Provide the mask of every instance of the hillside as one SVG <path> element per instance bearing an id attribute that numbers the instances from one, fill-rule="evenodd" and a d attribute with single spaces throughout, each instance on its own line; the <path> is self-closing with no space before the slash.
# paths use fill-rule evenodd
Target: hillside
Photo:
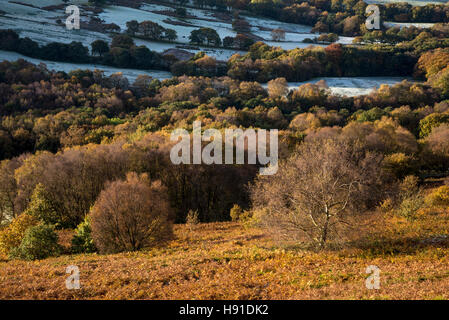
<path id="1" fill-rule="evenodd" d="M 435 214 L 427 214 L 412 223 L 402 220 L 388 219 L 389 231 L 385 233 L 382 242 L 367 240 L 358 244 L 361 248 L 347 248 L 316 253 L 302 250 L 299 246 L 281 244 L 256 228 L 245 228 L 240 224 L 228 222 L 196 225 L 176 225 L 175 238 L 165 247 L 144 252 L 103 255 L 94 254 L 65 256 L 34 262 L 0 262 L 0 299 L 7 299 L 447 299 L 449 280 L 448 239 L 428 235 L 443 233 L 449 220 L 448 210 Z M 65 289 L 66 269 L 70 265 L 79 266 L 81 290 L 69 290 Z M 365 269 L 371 264 L 380 267 L 380 290 L 367 290 L 365 283 L 367 276 Z"/>
<path id="2" fill-rule="evenodd" d="M 353 299 L 448 299 L 449 271 L 449 2 L 383 0 L 373 8 L 367 0 L 77 0 L 74 7 L 61 0 L 0 0 L 0 300 L 44 299 L 251 300 Z"/>

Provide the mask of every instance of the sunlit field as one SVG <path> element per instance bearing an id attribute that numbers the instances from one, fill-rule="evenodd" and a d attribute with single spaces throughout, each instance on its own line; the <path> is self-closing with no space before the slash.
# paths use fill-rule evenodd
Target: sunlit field
<path id="1" fill-rule="evenodd" d="M 7 299 L 447 299 L 449 282 L 448 235 L 449 210 L 431 207 L 425 208 L 412 220 L 389 215 L 373 224 L 368 223 L 363 231 L 357 230 L 357 240 L 320 252 L 308 249 L 297 243 L 281 243 L 259 229 L 232 222 L 198 224 L 194 225 L 175 225 L 175 237 L 166 247 L 140 252 L 109 255 L 87 254 L 57 257 L 33 262 L 13 261 L 0 263 L 0 299 Z M 79 266 L 81 290 L 67 290 L 65 284 L 68 275 L 64 272 L 69 265 Z M 364 272 L 369 265 L 376 265 L 380 270 L 380 290 L 368 290 L 365 283 L 369 274 Z M 60 242 L 68 248 L 71 231 L 61 231 Z M 373 239 L 374 232 L 378 236 Z"/>

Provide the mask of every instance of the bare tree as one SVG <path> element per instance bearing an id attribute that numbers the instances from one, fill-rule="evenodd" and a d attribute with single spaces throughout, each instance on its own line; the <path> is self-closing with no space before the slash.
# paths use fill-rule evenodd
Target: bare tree
<path id="1" fill-rule="evenodd" d="M 367 152 L 335 140 L 326 140 L 303 143 L 295 154 L 280 166 L 278 173 L 272 176 L 260 176 L 251 190 L 251 195 L 254 209 L 262 213 L 260 217 L 262 224 L 272 231 L 284 238 L 293 239 L 301 239 L 305 238 L 323 248 L 328 240 L 332 238 L 343 237 L 348 227 L 354 226 L 357 222 L 359 215 L 371 206 L 378 203 L 378 199 L 382 194 L 381 189 L 382 185 L 380 164 L 382 159 L 379 155 Z"/>

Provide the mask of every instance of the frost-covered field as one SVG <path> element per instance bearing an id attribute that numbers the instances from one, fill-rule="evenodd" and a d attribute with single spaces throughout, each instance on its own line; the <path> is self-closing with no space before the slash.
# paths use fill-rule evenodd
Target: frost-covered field
<path id="1" fill-rule="evenodd" d="M 189 38 L 191 31 L 203 27 L 215 29 L 222 39 L 228 36 L 234 37 L 237 33 L 232 29 L 232 25 L 230 21 L 220 21 L 215 17 L 211 11 L 188 8 L 187 10 L 189 18 L 179 18 L 165 15 L 160 12 L 165 11 L 173 11 L 173 8 L 168 6 L 152 4 L 145 4 L 138 9 L 116 6 L 109 6 L 98 16 L 108 23 L 117 23 L 123 30 L 126 29 L 126 23 L 131 18 L 140 22 L 146 20 L 156 22 L 164 27 L 176 30 L 178 37 L 177 41 L 183 43 L 189 43 Z M 302 42 L 306 38 L 313 38 L 317 35 L 311 33 L 312 27 L 304 25 L 282 22 L 265 18 L 243 16 L 251 24 L 251 33 L 259 37 L 264 39 L 267 44 L 278 46 L 284 49 L 302 48 L 310 45 Z M 271 34 L 267 29 L 274 29 L 279 28 L 286 31 L 286 36 L 285 41 L 277 42 L 272 41 Z M 220 57 L 225 57 L 229 58 L 235 51 L 221 49 L 222 54 L 216 54 L 214 49 L 210 52 L 213 56 Z M 344 44 L 351 43 L 354 38 L 348 37 L 341 37 L 339 42 Z M 168 22 L 168 19 L 177 23 L 186 23 L 192 26 L 177 25 Z M 193 16 L 196 18 L 189 17 Z"/>
<path id="2" fill-rule="evenodd" d="M 428 4 L 443 4 L 447 2 L 448 1 L 432 1 L 412 0 L 365 0 L 366 3 L 371 4 L 380 4 L 395 3 L 406 2 L 414 6 L 424 6 Z"/>
<path id="3" fill-rule="evenodd" d="M 42 60 L 26 57 L 17 53 L 4 51 L 0 51 L 0 62 L 5 60 L 12 61 L 22 58 L 35 64 L 44 63 L 51 70 L 69 72 L 78 69 L 86 69 L 93 70 L 98 69 L 104 71 L 105 76 L 120 72 L 132 83 L 140 74 L 144 74 L 160 80 L 171 78 L 172 76 L 170 72 L 154 70 L 150 70 L 146 71 L 130 69 L 122 69 L 100 65 L 86 64 L 75 64 Z M 354 96 L 366 94 L 370 93 L 374 88 L 378 88 L 382 84 L 392 85 L 405 79 L 398 77 L 380 77 L 366 78 L 362 77 L 346 78 L 338 78 L 324 77 L 302 82 L 289 82 L 289 89 L 295 89 L 302 84 L 311 83 L 315 83 L 321 80 L 325 80 L 331 92 L 335 94 Z"/>
<path id="4" fill-rule="evenodd" d="M 107 23 L 115 23 L 120 26 L 122 30 L 126 30 L 126 23 L 130 20 L 136 20 L 140 22 L 147 20 L 158 23 L 164 27 L 176 30 L 178 37 L 177 42 L 188 44 L 190 32 L 201 27 L 209 27 L 215 29 L 219 33 L 221 38 L 228 36 L 236 36 L 230 25 L 220 22 L 212 22 L 203 20 L 185 19 L 179 19 L 165 15 L 152 12 L 151 11 L 173 10 L 169 7 L 158 5 L 149 5 L 147 4 L 138 9 L 116 6 L 109 6 L 98 16 Z M 213 48 L 199 47 L 201 51 L 205 52 L 209 55 L 221 60 L 228 60 L 234 53 L 243 53 L 245 52 L 234 50 Z M 168 49 L 174 48 L 179 44 L 171 43 L 150 41 L 150 40 L 135 39 L 136 44 L 141 45 L 146 45 L 149 49 L 162 52 Z M 168 19 L 191 24 L 196 22 L 195 27 L 191 27 L 176 25 L 169 23 L 163 21 Z M 189 14 L 199 15 L 207 18 L 206 11 L 189 9 Z M 190 49 L 182 49 L 194 53 L 198 52 L 198 50 Z M 207 17 L 211 19 L 214 17 Z"/>
<path id="5" fill-rule="evenodd" d="M 344 77 L 340 78 L 330 77 L 325 77 L 321 78 L 316 78 L 308 81 L 300 82 L 289 82 L 289 89 L 295 89 L 299 86 L 308 83 L 315 83 L 323 79 L 327 84 L 331 92 L 334 94 L 350 96 L 355 96 L 368 94 L 378 87 L 382 84 L 393 85 L 400 82 L 405 79 L 401 77 Z M 412 79 L 406 79 L 410 81 Z"/>
<path id="6" fill-rule="evenodd" d="M 62 22 L 67 18 L 63 8 L 52 11 L 40 9 L 50 5 L 59 5 L 65 3 L 61 0 L 51 0 L 37 1 L 27 0 L 18 2 L 29 4 L 35 7 L 10 2 L 13 0 L 0 0 L 1 10 L 7 13 L 0 16 L 0 28 L 4 29 L 8 28 L 18 31 L 21 37 L 28 37 L 42 44 L 53 42 L 68 43 L 74 41 L 78 41 L 89 47 L 94 40 L 100 39 L 111 42 L 110 35 L 85 29 L 69 31 L 56 23 L 59 18 Z M 222 21 L 215 17 L 213 11 L 187 8 L 189 18 L 179 18 L 163 14 L 164 11 L 173 11 L 172 7 L 164 5 L 147 3 L 136 9 L 120 6 L 106 6 L 103 12 L 97 16 L 106 23 L 114 23 L 120 26 L 122 31 L 126 30 L 126 22 L 133 20 L 141 21 L 148 20 L 156 22 L 165 27 L 176 30 L 178 35 L 177 43 L 158 42 L 147 40 L 135 39 L 136 44 L 146 46 L 152 50 L 160 52 L 173 48 L 180 44 L 188 44 L 191 31 L 203 27 L 209 27 L 217 31 L 222 39 L 228 36 L 235 36 L 236 32 L 232 28 L 231 21 Z M 243 17 L 251 24 L 251 33 L 265 40 L 267 44 L 280 47 L 284 49 L 304 48 L 310 45 L 302 42 L 305 38 L 312 38 L 317 35 L 310 33 L 312 27 L 308 26 L 281 22 L 265 18 Z M 199 49 L 183 49 L 195 53 L 200 50 L 220 60 L 226 60 L 236 53 L 245 53 L 240 51 L 226 49 L 199 47 Z M 286 41 L 276 42 L 271 40 L 271 32 L 266 29 L 280 28 L 286 31 Z M 87 22 L 91 17 L 92 13 L 81 10 L 81 20 Z M 343 37 L 338 42 L 346 44 L 351 43 L 353 38 Z M 87 0 L 70 1 L 70 4 L 77 4 L 86 3 Z M 191 26 L 179 25 L 175 23 L 189 24 Z"/>
<path id="7" fill-rule="evenodd" d="M 436 24 L 432 23 L 408 23 L 390 22 L 384 22 L 384 25 L 387 27 L 398 26 L 402 28 L 403 27 L 407 27 L 414 26 L 418 28 L 430 28 Z"/>
<path id="8" fill-rule="evenodd" d="M 43 7 L 62 4 L 67 3 L 75 5 L 80 4 L 85 4 L 89 1 L 87 0 L 73 0 L 66 2 L 65 2 L 61 0 L 37 0 L 39 1 L 33 0 L 18 0 L 17 2 L 28 4 L 37 7 L 41 8 Z"/>
<path id="9" fill-rule="evenodd" d="M 222 39 L 227 36 L 235 36 L 236 32 L 232 28 L 231 21 L 222 21 L 215 17 L 213 11 L 187 8 L 189 18 L 179 18 L 163 14 L 164 11 L 173 11 L 172 6 L 146 3 L 138 9 L 119 6 L 107 6 L 98 17 L 108 23 L 114 23 L 120 26 L 122 31 L 126 30 L 126 22 L 132 20 L 142 21 L 147 20 L 156 22 L 163 26 L 177 31 L 179 43 L 158 42 L 139 39 L 135 39 L 136 45 L 146 45 L 149 49 L 159 52 L 189 43 L 189 36 L 191 31 L 200 27 L 209 27 L 217 31 Z M 100 39 L 110 42 L 110 35 L 88 30 L 68 30 L 56 23 L 58 19 L 65 20 L 65 13 L 63 9 L 51 11 L 39 9 L 46 6 L 63 4 L 63 0 L 18 0 L 34 7 L 13 3 L 8 0 L 0 0 L 1 10 L 7 13 L 0 16 L 0 28 L 10 28 L 19 32 L 22 37 L 28 37 L 43 44 L 54 41 L 67 43 L 78 40 L 88 47 L 94 40 Z M 301 42 L 306 38 L 314 38 L 317 34 L 312 34 L 309 26 L 281 22 L 265 18 L 252 17 L 244 16 L 251 26 L 251 33 L 264 39 L 267 44 L 280 47 L 286 49 L 303 48 L 311 45 Z M 121 71 L 131 82 L 140 74 L 146 74 L 155 78 L 164 79 L 172 77 L 169 72 L 159 71 L 147 71 L 124 69 L 86 64 L 76 64 L 45 61 L 25 57 L 15 53 L 0 51 L 0 60 L 14 60 L 22 58 L 34 63 L 44 62 L 51 69 L 68 72 L 77 69 L 101 69 L 108 75 Z M 328 84 L 332 92 L 351 96 L 369 93 L 374 87 L 378 87 L 381 83 L 391 84 L 401 81 L 403 78 L 323 78 Z M 224 49 L 199 47 L 199 49 L 220 60 L 226 60 L 235 53 L 245 54 L 241 51 Z M 280 28 L 286 31 L 286 41 L 276 42 L 271 40 L 271 32 L 266 29 Z M 352 42 L 353 37 L 340 37 L 339 43 L 348 44 Z M 87 21 L 90 17 L 87 12 L 82 11 L 82 20 Z M 87 0 L 70 1 L 70 4 L 86 4 Z M 293 88 L 305 83 L 291 83 L 289 87 Z M 184 23 L 192 26 L 186 26 L 176 25 L 176 23 Z M 183 49 L 194 53 L 198 49 Z M 425 27 L 432 24 L 413 24 Z M 307 82 L 315 82 L 321 79 L 315 79 Z M 405 23 L 400 24 L 396 25 L 410 25 Z M 389 2 L 388 0 L 379 1 Z"/>
<path id="10" fill-rule="evenodd" d="M 69 43 L 73 41 L 78 41 L 89 47 L 93 41 L 99 39 L 104 40 L 110 43 L 111 39 L 110 35 L 84 29 L 76 30 L 68 30 L 56 23 L 57 18 L 64 21 L 66 17 L 63 10 L 49 11 L 0 0 L 1 5 L 0 10 L 6 11 L 6 15 L 0 16 L 0 29 L 12 29 L 18 31 L 21 37 L 28 37 L 41 44 L 45 44 L 51 42 L 56 42 Z M 138 13 L 143 20 L 154 20 L 157 16 L 160 21 L 167 18 L 169 16 L 153 14 L 147 11 L 137 10 L 124 7 L 110 7 L 105 10 L 104 16 L 107 23 L 112 22 L 119 24 L 125 30 L 127 21 L 134 19 L 138 20 Z M 178 45 L 174 43 L 157 42 L 147 40 L 135 39 L 136 45 L 145 45 L 150 49 L 158 52 L 162 52 L 168 49 L 174 48 Z M 200 50 L 204 51 L 209 55 L 221 60 L 226 60 L 236 52 L 243 53 L 235 50 L 207 48 L 200 47 Z M 61 1 L 53 0 L 49 0 L 39 4 L 40 7 L 64 3 Z M 187 31 L 185 29 L 182 33 L 187 36 L 182 42 L 188 43 L 188 39 Z M 82 13 L 81 20 L 86 20 L 89 18 Z M 177 27 L 170 24 L 160 23 L 168 27 Z M 194 53 L 199 50 L 186 50 Z M 162 10 L 167 7 L 161 8 L 151 8 Z M 33 1 L 28 0 L 27 3 L 32 3 Z M 87 1 L 74 1 L 78 3 Z M 121 10 L 124 14 L 119 14 Z"/>
<path id="11" fill-rule="evenodd" d="M 0 50 L 0 62 L 6 60 L 11 61 L 15 61 L 21 58 L 34 64 L 44 63 L 49 70 L 69 72 L 78 69 L 84 69 L 93 70 L 98 69 L 104 71 L 104 74 L 108 76 L 112 74 L 121 72 L 127 78 L 131 84 L 138 76 L 142 74 L 150 76 L 161 80 L 171 78 L 172 76 L 170 72 L 157 70 L 149 70 L 145 71 L 141 70 L 127 69 L 116 68 L 102 65 L 88 64 L 76 64 L 60 62 L 49 61 L 37 59 L 26 57 L 20 54 L 12 52 L 4 51 Z"/>
<path id="12" fill-rule="evenodd" d="M 21 37 L 28 37 L 42 44 L 53 42 L 69 43 L 73 41 L 81 41 L 84 45 L 88 45 L 95 40 L 100 39 L 109 41 L 111 38 L 104 34 L 87 30 L 68 30 L 55 22 L 59 19 L 65 21 L 66 17 L 64 10 L 50 11 L 39 9 L 2 0 L 0 9 L 7 14 L 0 16 L 0 28 L 4 29 L 8 28 L 19 32 Z M 44 7 L 48 5 L 62 4 L 62 1 L 52 0 L 48 0 L 41 2 L 28 0 L 19 2 L 28 3 L 37 6 Z M 70 3 L 82 3 L 88 1 L 74 1 Z M 88 17 L 82 15 L 80 19 L 84 20 Z"/>

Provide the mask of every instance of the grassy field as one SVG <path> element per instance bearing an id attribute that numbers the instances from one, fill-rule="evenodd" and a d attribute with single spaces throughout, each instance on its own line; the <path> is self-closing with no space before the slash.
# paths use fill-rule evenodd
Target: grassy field
<path id="1" fill-rule="evenodd" d="M 104 255 L 93 254 L 65 256 L 32 262 L 18 261 L 0 261 L 0 299 L 447 299 L 449 295 L 449 269 L 447 229 L 449 210 L 434 210 L 425 210 L 413 221 L 395 217 L 380 218 L 374 229 L 382 228 L 382 234 L 376 236 L 377 240 L 370 240 L 371 235 L 338 249 L 316 252 L 291 245 L 281 244 L 257 228 L 246 228 L 236 223 L 214 223 L 191 226 L 179 225 L 175 227 L 175 239 L 166 246 L 145 252 Z M 69 290 L 65 288 L 66 270 L 67 265 L 77 265 L 80 270 L 81 290 Z M 366 267 L 373 264 L 380 268 L 380 290 L 368 290 L 365 285 Z M 71 233 L 66 232 L 61 235 L 61 241 L 68 245 Z M 361 235 L 367 230 L 360 230 Z"/>

